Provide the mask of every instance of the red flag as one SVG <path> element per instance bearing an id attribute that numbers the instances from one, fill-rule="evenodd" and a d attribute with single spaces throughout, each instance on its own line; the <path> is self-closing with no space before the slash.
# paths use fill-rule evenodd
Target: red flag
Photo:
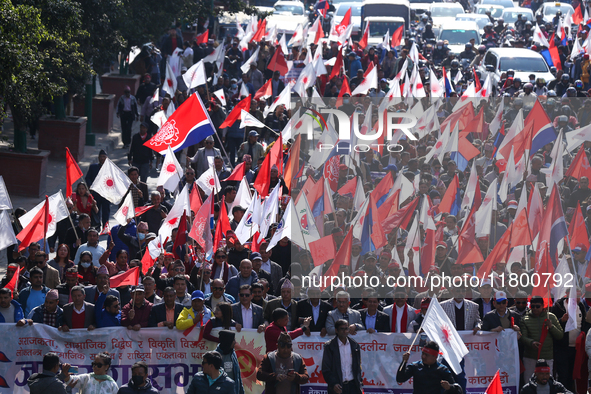
<path id="1" fill-rule="evenodd" d="M 458 143 L 458 147 L 459 151 L 464 158 L 468 161 L 472 160 L 474 157 L 478 156 L 481 152 L 469 141 L 464 137 L 465 138 L 459 138 Z"/>
<path id="2" fill-rule="evenodd" d="M 315 267 L 316 266 L 323 264 L 327 261 L 335 258 L 336 251 L 335 250 L 334 238 L 332 234 L 323 237 L 318 240 L 309 243 L 310 252 Z"/>
<path id="3" fill-rule="evenodd" d="M 369 27 L 370 23 L 368 20 L 362 37 L 358 44 L 362 49 L 365 49 L 367 46 L 369 35 Z"/>
<path id="4" fill-rule="evenodd" d="M 271 168 L 273 165 L 277 166 L 278 171 L 281 176 L 283 173 L 283 145 L 281 133 L 269 151 L 271 158 Z"/>
<path id="5" fill-rule="evenodd" d="M 485 394 L 503 394 L 503 389 L 501 383 L 499 370 L 498 369 L 496 373 L 493 378 L 493 379 L 490 383 L 485 392 Z"/>
<path id="6" fill-rule="evenodd" d="M 141 216 L 141 215 L 154 207 L 154 205 L 149 205 L 151 206 L 147 206 L 139 207 L 135 208 L 134 213 L 135 216 Z"/>
<path id="7" fill-rule="evenodd" d="M 350 195 L 354 197 L 357 186 L 357 177 L 354 177 L 345 183 L 341 188 L 337 190 L 337 193 L 342 196 L 349 194 L 352 194 Z"/>
<path id="8" fill-rule="evenodd" d="M 220 242 L 226 235 L 228 231 L 231 231 L 231 228 L 228 215 L 227 214 L 227 210 L 225 202 L 225 197 L 223 197 L 220 206 L 220 212 L 219 214 L 215 232 L 213 250 L 217 251 Z"/>
<path id="9" fill-rule="evenodd" d="M 463 131 L 474 117 L 474 108 L 471 102 L 467 103 L 469 104 L 464 105 L 458 110 L 449 115 L 440 125 L 440 130 L 445 130 L 448 124 L 450 125 L 450 134 L 454 128 L 456 123 L 458 123 L 458 130 Z"/>
<path id="10" fill-rule="evenodd" d="M 346 12 L 341 21 L 335 28 L 336 31 L 339 36 L 343 34 L 347 28 L 351 23 L 351 14 L 352 10 L 350 7 Z"/>
<path id="11" fill-rule="evenodd" d="M 484 108 L 481 108 L 477 116 L 473 117 L 466 125 L 463 130 L 459 134 L 460 138 L 468 136 L 470 133 L 474 133 L 474 138 L 482 138 L 484 132 Z M 458 128 L 459 130 L 459 125 Z"/>
<path id="12" fill-rule="evenodd" d="M 323 38 L 324 38 L 325 33 L 322 28 L 322 23 L 320 22 L 319 21 L 315 35 L 314 44 L 315 45 L 317 45 L 320 39 Z M 328 2 L 327 3 L 328 5 Z"/>
<path id="13" fill-rule="evenodd" d="M 421 274 L 427 274 L 431 268 L 431 267 L 435 266 L 436 251 L 437 241 L 437 229 L 430 228 L 426 223 L 423 225 L 425 229 L 425 238 L 424 243 L 421 249 Z M 427 214 L 429 215 L 429 220 L 433 220 L 431 214 Z"/>
<path id="14" fill-rule="evenodd" d="M 480 268 L 477 273 L 477 277 L 482 278 L 488 276 L 491 272 L 494 264 L 498 262 L 507 262 L 507 257 L 509 250 L 509 242 L 510 236 L 512 229 L 512 223 L 500 239 L 498 243 L 494 247 L 487 257 L 484 263 Z"/>
<path id="15" fill-rule="evenodd" d="M 579 4 L 574 13 L 572 16 L 572 20 L 573 24 L 578 25 L 582 23 L 583 21 L 583 15 L 581 9 L 581 5 Z"/>
<path id="16" fill-rule="evenodd" d="M 339 156 L 333 156 L 328 160 L 324 163 L 323 170 L 323 175 L 329 182 L 330 188 L 333 193 L 335 192 L 338 186 L 339 170 L 340 161 L 339 163 Z"/>
<path id="17" fill-rule="evenodd" d="M 232 126 L 235 122 L 241 118 L 241 110 L 245 110 L 246 112 L 250 112 L 251 102 L 251 96 L 249 95 L 238 103 L 236 105 L 220 126 L 219 129 L 221 129 Z"/>
<path id="18" fill-rule="evenodd" d="M 224 181 L 241 181 L 244 176 L 245 165 L 244 161 L 236 166 L 231 174 L 228 178 L 224 179 Z"/>
<path id="19" fill-rule="evenodd" d="M 142 266 L 142 274 L 147 275 L 150 268 L 154 265 L 155 259 L 152 259 L 152 258 L 148 250 L 146 250 L 141 260 Z"/>
<path id="20" fill-rule="evenodd" d="M 176 237 L 173 246 L 173 252 L 175 259 L 182 259 L 177 252 L 177 248 L 185 244 L 186 244 L 188 231 L 187 230 L 187 219 L 186 212 L 184 209 L 182 214 L 180 223 L 179 224 Z"/>
<path id="21" fill-rule="evenodd" d="M 459 179 L 457 175 L 455 175 L 448 187 L 437 208 L 439 212 L 443 212 L 450 213 L 458 195 L 460 190 Z"/>
<path id="22" fill-rule="evenodd" d="M 342 48 L 341 47 L 338 51 L 335 63 L 332 68 L 331 75 L 330 73 L 329 80 L 330 80 L 339 75 L 340 72 L 343 67 L 344 62 L 343 64 Z M 345 77 L 343 83 L 344 83 L 346 79 Z M 348 82 L 347 85 L 348 87 Z M 350 89 L 349 92 L 350 94 Z"/>
<path id="23" fill-rule="evenodd" d="M 532 245 L 532 235 L 530 229 L 529 222 L 528 224 L 527 210 L 523 209 L 516 217 L 512 224 L 512 233 L 510 239 L 510 244 L 511 248 L 518 246 L 527 245 Z"/>
<path id="24" fill-rule="evenodd" d="M 207 43 L 209 39 L 209 30 L 206 30 L 206 31 L 200 34 L 195 37 L 195 41 L 198 45 L 201 44 L 207 44 Z"/>
<path id="25" fill-rule="evenodd" d="M 268 65 L 267 69 L 274 71 L 279 71 L 281 75 L 285 75 L 288 71 L 288 66 L 281 48 L 281 46 L 276 46 L 275 52 Z"/>
<path id="26" fill-rule="evenodd" d="M 325 277 L 336 276 L 338 272 L 341 265 L 351 266 L 351 254 L 353 235 L 353 228 L 351 227 L 344 239 L 342 244 L 338 251 L 336 252 L 335 257 L 331 265 L 324 275 Z M 326 286 L 321 286 L 321 290 L 325 290 Z M 323 281 L 322 284 L 326 284 L 327 281 Z"/>
<path id="27" fill-rule="evenodd" d="M 587 229 L 583 215 L 581 209 L 580 204 L 578 201 L 576 209 L 571 220 L 569 228 L 570 240 L 570 244 L 571 250 L 575 248 L 577 244 L 581 243 L 586 246 L 587 250 L 590 248 L 589 237 Z"/>
<path id="28" fill-rule="evenodd" d="M 378 209 L 378 216 L 381 218 L 387 218 L 396 213 L 398 210 L 400 204 L 399 202 L 400 190 L 396 190 L 395 192 L 384 201 Z"/>
<path id="29" fill-rule="evenodd" d="M 259 42 L 264 37 L 266 29 L 266 19 L 261 19 L 263 20 L 259 22 L 258 28 L 251 40 L 251 42 Z"/>
<path id="30" fill-rule="evenodd" d="M 73 193 L 72 186 L 74 182 L 81 178 L 83 174 L 79 167 L 77 163 L 72 156 L 68 147 L 66 147 L 66 178 L 67 176 L 66 185 L 66 198 L 70 197 Z"/>
<path id="31" fill-rule="evenodd" d="M 47 227 L 49 220 L 49 203 L 47 195 L 43 208 L 39 210 L 35 216 L 31 221 L 16 237 L 21 242 L 18 249 L 19 252 L 27 248 L 29 244 L 46 238 L 45 236 L 47 232 Z"/>
<path id="32" fill-rule="evenodd" d="M 253 186 L 258 192 L 261 197 L 265 197 L 268 195 L 270 183 L 271 158 L 272 156 L 268 153 L 263 162 L 259 170 Z"/>
<path id="33" fill-rule="evenodd" d="M 127 285 L 136 286 L 138 285 L 140 271 L 139 266 L 131 269 L 123 273 L 114 276 L 110 278 L 110 287 L 115 288 Z M 148 251 L 144 253 L 149 254 Z"/>
<path id="34" fill-rule="evenodd" d="M 14 293 L 18 287 L 18 283 L 20 272 L 20 265 L 16 270 L 13 276 L 9 282 L 5 285 L 5 288 L 10 289 L 12 293 L 11 295 L 11 299 L 15 298 L 14 297 Z"/>
<path id="35" fill-rule="evenodd" d="M 474 215 L 476 208 L 474 204 L 468 216 L 465 220 L 458 238 L 458 247 L 459 253 L 457 259 L 457 264 L 464 264 L 479 263 L 484 261 L 481 251 L 476 241 L 475 230 L 475 219 Z"/>
<path id="36" fill-rule="evenodd" d="M 579 180 L 583 176 L 588 177 L 586 178 L 591 179 L 591 168 L 584 148 L 581 147 L 578 152 L 575 158 L 571 164 L 566 174 L 565 173 L 565 177 L 573 177 Z"/>
<path id="37" fill-rule="evenodd" d="M 376 202 L 388 195 L 394 183 L 391 172 L 387 172 L 386 174 L 371 193 L 371 194 L 375 199 Z"/>
<path id="38" fill-rule="evenodd" d="M 376 203 L 377 198 L 373 195 L 370 194 L 370 198 L 369 205 L 367 209 L 367 215 L 371 214 L 372 223 L 370 223 L 371 227 L 371 232 L 370 236 L 373 243 L 376 249 L 378 249 L 386 245 L 388 241 L 381 224 L 381 219 L 378 212 L 379 212 Z"/>
<path id="39" fill-rule="evenodd" d="M 478 77 L 476 73 L 476 71 L 474 67 L 473 69 L 474 80 L 475 86 L 475 90 L 476 92 L 480 91 L 481 87 L 480 79 Z M 481 110 L 482 112 L 482 109 Z"/>
<path id="40" fill-rule="evenodd" d="M 344 94 L 349 94 L 350 97 L 351 95 L 351 91 L 349 85 L 348 80 L 345 76 L 343 79 L 342 85 L 337 98 L 336 106 L 337 108 L 343 105 L 343 101 L 342 96 L 343 98 Z M 334 69 L 333 67 L 333 71 L 334 73 Z"/>
<path id="41" fill-rule="evenodd" d="M 284 180 L 288 189 L 291 194 L 292 182 L 294 178 L 295 178 L 300 166 L 300 154 L 301 138 L 301 134 L 298 134 L 293 144 L 290 149 L 289 156 L 286 165 L 284 173 Z"/>
<path id="42" fill-rule="evenodd" d="M 404 29 L 404 24 L 403 24 L 393 33 L 390 46 L 393 48 L 398 46 L 401 45 Z"/>
<path id="43" fill-rule="evenodd" d="M 414 213 L 418 206 L 419 201 L 419 197 L 416 197 L 412 202 L 400 209 L 395 213 L 384 220 L 380 223 L 373 225 L 382 225 L 384 233 L 389 233 L 395 228 L 402 228 L 406 229 Z"/>
<path id="44" fill-rule="evenodd" d="M 271 78 L 255 93 L 254 100 L 257 101 L 261 98 L 271 97 L 272 95 L 272 78 Z"/>
<path id="45" fill-rule="evenodd" d="M 560 57 L 558 50 L 555 44 L 555 33 L 553 33 L 551 38 L 549 41 L 549 52 L 553 63 L 557 70 L 561 70 L 562 68 Z"/>
<path id="46" fill-rule="evenodd" d="M 190 194 L 190 203 L 191 211 L 196 215 L 200 208 L 202 204 L 202 202 L 200 194 L 197 187 L 194 185 Z"/>

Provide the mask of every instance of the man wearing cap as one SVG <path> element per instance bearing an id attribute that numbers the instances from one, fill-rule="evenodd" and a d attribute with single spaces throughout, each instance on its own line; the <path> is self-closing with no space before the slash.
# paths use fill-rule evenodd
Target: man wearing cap
<path id="1" fill-rule="evenodd" d="M 524 375 L 525 380 L 530 379 L 528 383 L 524 385 L 519 394 L 555 393 L 573 394 L 563 384 L 555 380 L 552 376 L 552 368 L 551 363 L 549 363 L 544 359 L 538 359 L 535 363 L 535 367 L 532 374 L 528 375 Z"/>
<path id="2" fill-rule="evenodd" d="M 328 386 L 328 394 L 361 394 L 363 385 L 361 370 L 361 354 L 359 344 L 353 339 L 349 337 L 351 327 L 347 321 L 348 320 L 340 319 L 334 323 L 335 337 L 329 341 L 325 343 L 324 348 L 322 362 L 322 373 Z"/>
<path id="3" fill-rule="evenodd" d="M 410 357 L 410 352 L 404 353 L 402 362 L 397 371 L 396 380 L 399 384 L 407 381 L 413 377 L 413 393 L 440 393 L 443 388 L 445 394 L 461 394 L 463 391 L 459 384 L 456 383 L 451 372 L 448 367 L 442 364 L 437 361 L 439 354 L 439 345 L 433 341 L 429 341 L 423 348 L 421 354 L 421 360 L 413 363 L 407 364 Z"/>
<path id="4" fill-rule="evenodd" d="M 384 313 L 386 313 L 390 320 L 390 332 L 399 333 L 407 333 L 409 325 L 415 316 L 415 309 L 406 303 L 408 298 L 406 291 L 406 289 L 400 286 L 396 286 L 392 293 L 394 298 L 394 304 L 388 306 L 384 308 Z"/>
<path id="5" fill-rule="evenodd" d="M 212 315 L 211 310 L 204 305 L 204 297 L 203 292 L 199 290 L 194 290 L 191 296 L 191 307 L 185 307 L 181 312 L 176 321 L 176 327 L 180 330 L 186 330 L 197 325 L 202 327 L 210 320 Z"/>
<path id="6" fill-rule="evenodd" d="M 211 167 L 208 160 L 209 157 L 213 158 L 217 156 L 221 156 L 220 150 L 214 147 L 214 137 L 210 135 L 205 140 L 205 146 L 199 149 L 195 155 L 191 158 L 187 157 L 187 164 L 192 166 L 196 172 L 196 177 L 198 178 L 206 171 Z"/>
<path id="7" fill-rule="evenodd" d="M 502 291 L 497 291 L 495 294 L 494 305 L 494 309 L 484 315 L 482 326 L 482 331 L 500 332 L 506 329 L 512 329 L 518 333 L 518 339 L 521 335 L 519 325 L 521 317 L 515 313 L 511 312 L 507 307 L 508 301 L 506 293 Z"/>
<path id="8" fill-rule="evenodd" d="M 258 367 L 256 376 L 259 381 L 265 382 L 265 393 L 270 394 L 284 393 L 285 394 L 295 394 L 300 393 L 300 385 L 308 382 L 309 376 L 304 362 L 301 356 L 293 351 L 292 340 L 288 333 L 281 333 L 277 341 L 277 350 L 265 354 Z"/>
<path id="9" fill-rule="evenodd" d="M 85 287 L 86 301 L 96 305 L 101 292 L 103 292 L 106 288 L 106 294 L 115 296 L 116 298 L 120 300 L 120 294 L 118 290 L 110 288 L 109 279 L 109 274 L 106 266 L 101 266 L 98 270 L 96 276 L 96 285 L 88 286 Z"/>
<path id="10" fill-rule="evenodd" d="M 298 326 L 297 309 L 298 302 L 292 299 L 293 295 L 294 287 L 290 280 L 286 279 L 281 287 L 280 292 L 281 297 L 269 301 L 265 310 L 265 320 L 269 322 L 272 320 L 272 313 L 277 308 L 285 309 L 288 313 L 289 319 L 286 327 L 288 331 L 294 330 Z"/>
<path id="11" fill-rule="evenodd" d="M 357 272 L 362 271 L 369 277 L 375 276 L 380 278 L 383 277 L 383 273 L 381 269 L 377 265 L 377 258 L 374 252 L 368 252 L 364 257 L 364 262 L 363 266 L 359 267 Z"/>
<path id="12" fill-rule="evenodd" d="M 355 335 L 358 330 L 363 330 L 364 328 L 361 318 L 360 312 L 350 308 L 350 294 L 344 291 L 339 291 L 336 296 L 336 300 L 337 308 L 329 312 L 327 317 L 326 324 L 327 333 L 330 335 L 335 335 L 336 331 L 335 323 L 341 319 L 348 321 L 349 325 L 348 333 Z"/>
<path id="13" fill-rule="evenodd" d="M 83 286 L 74 286 L 71 291 L 72 302 L 66 304 L 63 308 L 63 324 L 61 327 L 61 331 L 67 332 L 71 329 L 82 329 L 86 328 L 90 331 L 95 329 L 96 325 L 95 320 L 95 309 L 94 305 L 85 301 L 85 291 Z"/>
<path id="14" fill-rule="evenodd" d="M 574 259 L 574 263 L 576 271 L 577 279 L 580 283 L 588 283 L 590 279 L 586 277 L 586 273 L 588 262 L 586 258 L 587 250 L 587 246 L 582 243 L 578 243 L 572 250 Z"/>
<path id="15" fill-rule="evenodd" d="M 121 325 L 127 327 L 128 330 L 138 331 L 143 327 L 148 327 L 149 316 L 153 306 L 154 305 L 145 299 L 145 290 L 143 285 L 139 284 L 133 288 L 132 293 L 133 300 L 123 307 Z"/>
<path id="16" fill-rule="evenodd" d="M 129 86 L 124 87 L 124 94 L 119 99 L 117 106 L 117 117 L 121 119 L 122 139 L 124 146 L 124 150 L 128 147 L 131 141 L 131 129 L 134 120 L 138 120 L 139 118 L 138 104 L 136 98 L 132 95 Z"/>
<path id="17" fill-rule="evenodd" d="M 454 258 L 448 257 L 448 244 L 444 241 L 438 241 L 436 248 L 436 253 L 434 261 L 435 265 L 439 268 L 440 274 L 448 276 L 452 275 L 451 274 L 451 267 L 455 262 Z"/>
<path id="18" fill-rule="evenodd" d="M 372 288 L 372 292 L 369 293 L 365 302 L 367 308 L 360 310 L 362 324 L 368 333 L 383 332 L 390 332 L 390 317 L 385 313 L 378 310 L 379 305 L 378 294 Z"/>
<path id="19" fill-rule="evenodd" d="M 57 290 L 53 289 L 47 293 L 44 303 L 34 308 L 28 315 L 26 320 L 24 319 L 20 320 L 17 325 L 22 326 L 28 323 L 29 325 L 33 323 L 41 323 L 56 328 L 60 328 L 63 324 L 63 310 L 58 305 L 58 300 L 59 296 Z"/>

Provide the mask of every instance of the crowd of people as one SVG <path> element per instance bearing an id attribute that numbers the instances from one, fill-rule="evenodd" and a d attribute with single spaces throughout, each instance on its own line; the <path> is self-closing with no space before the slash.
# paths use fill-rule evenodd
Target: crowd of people
<path id="1" fill-rule="evenodd" d="M 589 159 L 591 152 L 589 81 L 588 24 L 565 25 L 573 16 L 559 14 L 549 23 L 538 14 L 533 22 L 520 19 L 511 26 L 489 15 L 480 46 L 468 41 L 463 52 L 454 54 L 445 41 L 435 41 L 429 12 L 417 17 L 403 45 L 371 47 L 329 32 L 310 44 L 300 43 L 284 51 L 276 36 L 248 42 L 242 35 L 221 41 L 211 34 L 208 43 L 185 42 L 176 26 L 157 44 L 144 48 L 142 84 L 134 95 L 128 87 L 117 104 L 125 149 L 129 148 L 127 173 L 135 207 L 154 206 L 138 217 L 111 227 L 106 248 L 99 243 L 100 232 L 112 218 L 112 203 L 89 188 L 108 156 L 103 150 L 66 203 L 71 217 L 59 222 L 54 237 L 27 245 L 22 254 L 10 247 L 7 273 L 0 283 L 0 320 L 20 327 L 41 323 L 63 331 L 121 326 L 136 331 L 152 326 L 184 331 L 202 324 L 204 340 L 220 343 L 216 351 L 204 354 L 202 369 L 193 379 L 187 392 L 244 393 L 234 350 L 234 333 L 246 328 L 264 333 L 267 353 L 256 372 L 270 394 L 289 389 L 293 394 L 309 377 L 301 356 L 292 351 L 292 340 L 302 335 L 336 336 L 325 344 L 322 369 L 330 394 L 362 393 L 358 332 L 418 332 L 432 298 L 436 296 L 457 331 L 517 331 L 521 369 L 520 392 L 587 392 L 586 358 L 591 354 L 591 275 L 588 232 L 591 225 L 591 199 Z M 174 204 L 175 194 L 160 186 L 151 191 L 147 183 L 152 168 L 160 169 L 162 157 L 143 144 L 158 131 L 158 112 L 167 117 L 195 92 L 204 102 L 217 134 L 185 150 L 186 168 L 177 190 L 187 187 L 208 198 L 196 181 L 212 166 L 222 186 L 214 208 L 215 231 L 223 211 L 227 212 L 230 228 L 209 261 L 196 241 L 176 245 L 177 229 L 138 285 L 110 288 L 110 278 L 139 266 Z M 335 255 L 319 262 L 311 248 L 285 237 L 269 246 L 290 206 L 329 176 L 326 165 L 313 167 L 311 158 L 320 154 L 296 132 L 294 122 L 310 109 L 338 108 L 371 129 L 381 116 L 373 100 L 382 98 L 391 111 L 415 113 L 419 121 L 412 131 L 416 138 L 401 137 L 397 143 L 402 149 L 390 153 L 371 149 L 356 155 L 338 155 L 331 193 L 324 193 L 323 209 L 308 200 L 320 238 L 331 238 Z M 42 372 L 28 379 L 32 394 L 54 386 L 58 394 L 65 384 L 91 392 L 153 392 L 145 362 L 133 365 L 131 382 L 119 389 L 107 373 L 111 360 L 109 353 L 99 353 L 93 363 L 93 374 L 70 375 L 68 366 L 51 353 L 44 356 Z M 545 261 L 559 273 L 557 261 L 564 261 L 577 289 L 575 328 L 569 327 L 568 290 L 548 297 L 532 296 L 534 275 L 541 274 L 536 237 L 543 235 L 544 212 L 555 189 L 566 234 L 561 234 Z M 240 242 L 234 234 L 249 207 L 234 203 L 241 181 L 226 181 L 241 162 L 247 186 L 265 196 L 280 185 L 278 208 L 265 240 Z M 407 364 L 407 353 L 395 376 L 400 383 L 413 377 L 415 392 L 466 392 L 465 374 L 456 374 L 437 360 L 439 345 L 428 341 L 418 363 Z M 497 80 L 486 69 L 485 52 L 494 47 L 527 48 L 538 53 L 557 47 L 549 69 L 555 79 L 547 81 L 533 73 L 525 81 L 515 76 L 520 70 L 504 70 Z M 416 203 L 405 219 L 388 229 L 380 246 L 357 229 L 364 201 L 375 201 L 382 221 Z M 304 278 L 329 272 L 340 276 L 377 278 L 380 286 L 323 288 L 306 282 Z M 272 105 L 285 90 L 302 83 L 298 76 L 314 61 L 314 79 L 296 105 Z M 477 259 L 466 263 L 457 239 L 466 239 L 473 214 L 489 220 L 472 237 Z M 227 127 L 219 128 L 248 94 L 253 98 L 247 113 L 266 126 L 241 126 L 240 115 Z M 496 253 L 496 248 L 511 239 L 524 207 L 530 231 L 528 242 L 506 246 L 506 253 Z M 203 59 L 208 83 L 189 90 L 182 75 Z M 174 96 L 163 89 L 167 65 L 175 55 L 182 60 Z M 383 287 L 390 279 L 421 274 L 416 267 L 426 267 L 425 286 Z M 270 167 L 264 164 L 275 144 L 281 144 L 283 161 Z M 553 132 L 536 150 L 533 141 L 544 129 Z M 20 207 L 14 211 L 16 233 L 21 229 L 17 219 L 27 212 Z M 461 278 L 460 284 L 441 285 L 442 277 Z M 492 200 L 496 201 L 488 216 L 478 209 Z M 222 44 L 223 61 L 209 60 Z M 269 171 L 269 181 L 257 189 L 263 171 Z M 18 284 L 14 290 L 5 287 L 18 272 Z M 140 132 L 132 136 L 133 120 L 140 119 Z M 298 217 L 291 231 L 299 231 L 305 223 Z M 478 98 L 458 106 L 459 96 Z M 341 262 L 334 259 L 344 247 L 346 257 Z M 297 167 L 286 180 L 289 161 Z M 445 144 L 459 131 L 458 144 Z M 309 99 L 320 92 L 322 104 Z M 468 285 L 481 269 L 476 285 Z M 301 157 L 291 158 L 295 145 Z M 321 130 L 330 135 L 331 122 Z M 541 4 L 524 2 L 533 10 Z M 367 83 L 369 89 L 352 94 Z M 361 183 L 350 192 L 351 181 Z M 426 254 L 430 241 L 434 253 Z"/>

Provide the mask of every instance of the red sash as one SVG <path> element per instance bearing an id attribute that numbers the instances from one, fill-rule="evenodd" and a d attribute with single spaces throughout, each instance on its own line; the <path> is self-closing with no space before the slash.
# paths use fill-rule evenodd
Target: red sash
<path id="1" fill-rule="evenodd" d="M 405 305 L 401 320 L 401 333 L 406 333 L 407 331 L 407 313 L 408 307 L 409 306 Z M 391 332 L 396 332 L 397 314 L 397 307 L 394 303 L 392 311 L 392 315 Z"/>

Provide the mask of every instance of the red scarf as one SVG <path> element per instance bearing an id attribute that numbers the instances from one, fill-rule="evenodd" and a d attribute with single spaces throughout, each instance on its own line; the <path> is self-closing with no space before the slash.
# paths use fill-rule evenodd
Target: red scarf
<path id="1" fill-rule="evenodd" d="M 401 320 L 401 333 L 406 333 L 407 331 L 407 315 L 408 307 L 409 306 L 405 305 Z M 391 332 L 396 332 L 397 314 L 397 308 L 396 304 L 393 304 L 392 315 Z"/>
<path id="2" fill-rule="evenodd" d="M 229 266 L 227 262 L 224 262 L 224 270 L 221 280 L 222 278 L 225 284 L 228 284 Z M 211 278 L 214 278 L 215 277 L 218 265 L 217 264 L 213 264 L 211 276 Z"/>

